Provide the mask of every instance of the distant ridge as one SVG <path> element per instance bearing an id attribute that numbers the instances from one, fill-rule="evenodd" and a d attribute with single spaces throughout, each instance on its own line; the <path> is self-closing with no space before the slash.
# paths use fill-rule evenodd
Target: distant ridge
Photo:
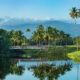
<path id="1" fill-rule="evenodd" d="M 28 19 L 24 19 L 10 18 L 6 19 L 4 18 L 0 18 L 0 28 L 2 28 L 8 30 L 14 29 L 15 30 L 19 30 L 23 31 L 24 35 L 26 35 L 25 29 L 26 30 L 28 28 L 32 29 L 31 30 L 32 31 L 30 33 L 27 33 L 27 36 L 30 37 L 31 35 L 31 33 L 33 31 L 38 27 L 38 25 L 42 24 L 45 28 L 48 26 L 50 26 L 58 28 L 60 30 L 62 30 L 66 32 L 67 33 L 71 34 L 72 37 L 76 36 L 75 35 L 75 28 L 73 27 L 75 27 L 73 23 L 71 22 L 59 20 L 52 20 L 54 19 L 48 20 L 38 20 Z M 78 35 L 80 35 L 80 24 L 77 24 L 79 34 L 78 32 Z"/>

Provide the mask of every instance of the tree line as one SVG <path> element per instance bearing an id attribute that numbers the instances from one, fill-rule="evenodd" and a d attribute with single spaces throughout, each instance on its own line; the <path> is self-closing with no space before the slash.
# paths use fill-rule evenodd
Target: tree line
<path id="1" fill-rule="evenodd" d="M 73 43 L 72 36 L 71 38 L 70 34 L 67 34 L 63 31 L 58 30 L 57 28 L 52 28 L 54 27 L 49 26 L 45 28 L 44 27 L 43 25 L 39 25 L 37 29 L 34 31 L 33 30 L 32 37 L 29 39 L 27 39 L 26 36 L 24 36 L 22 31 L 18 30 L 14 31 L 16 30 L 7 31 L 3 29 L 0 29 L 0 41 L 3 46 L 3 43 L 5 45 L 10 43 L 10 46 L 15 46 L 19 45 L 17 46 L 26 45 L 36 45 L 34 44 L 39 45 L 49 45 L 53 44 L 56 45 L 54 44 L 59 45 L 67 45 L 65 44 L 70 45 Z M 27 29 L 26 32 L 30 32 L 30 29 Z M 6 44 L 5 42 L 6 40 Z M 4 40 L 4 43 L 3 42 Z M 10 42 L 7 42 L 8 41 Z"/>
<path id="2" fill-rule="evenodd" d="M 43 25 L 39 25 L 37 29 L 33 32 L 32 37 L 31 36 L 30 41 L 33 43 L 31 44 L 45 45 L 45 44 L 48 45 L 69 45 L 73 44 L 73 41 L 71 36 L 69 35 L 71 34 L 68 34 L 61 30 L 61 31 L 56 28 L 54 28 L 50 26 L 49 26 L 45 28 L 44 27 Z"/>
<path id="3" fill-rule="evenodd" d="M 11 46 L 21 45 L 36 44 L 40 45 L 45 44 L 53 44 L 64 45 L 68 44 L 66 45 L 72 44 L 72 36 L 71 38 L 70 34 L 67 34 L 63 31 L 61 31 L 56 28 L 54 28 L 50 26 L 46 27 L 46 28 L 45 30 L 43 25 L 39 25 L 37 29 L 32 33 L 32 37 L 29 39 L 26 38 L 26 36 L 24 36 L 22 31 L 18 30 L 14 31 L 16 30 L 7 31 L 3 29 L 0 29 L 0 42 L 3 37 L 7 40 L 6 41 L 8 40 Z M 30 32 L 29 28 L 28 30 L 27 28 L 26 32 Z"/>

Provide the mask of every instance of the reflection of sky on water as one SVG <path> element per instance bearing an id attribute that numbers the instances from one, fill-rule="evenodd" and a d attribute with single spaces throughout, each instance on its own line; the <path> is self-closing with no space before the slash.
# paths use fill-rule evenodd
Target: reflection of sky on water
<path id="1" fill-rule="evenodd" d="M 16 66 L 21 66 L 21 65 L 25 67 L 25 69 L 24 73 L 20 76 L 16 75 L 12 75 L 10 74 L 6 76 L 4 80 L 40 80 L 35 77 L 34 76 L 32 71 L 27 70 L 27 67 L 32 66 L 38 65 L 42 63 L 40 62 L 20 62 L 16 64 L 18 65 Z M 56 65 L 64 65 L 66 63 L 70 63 L 74 64 L 71 66 L 73 66 L 71 70 L 71 71 L 66 72 L 65 74 L 60 76 L 58 79 L 59 80 L 77 80 L 77 64 L 71 63 L 73 62 L 71 61 L 58 61 L 54 62 L 52 61 L 48 61 L 50 62 L 45 62 L 50 64 L 54 63 L 55 64 L 56 62 Z M 80 75 L 79 78 L 80 80 Z M 80 66 L 79 67 L 80 69 Z M 80 73 L 80 70 L 79 71 Z"/>
<path id="2" fill-rule="evenodd" d="M 22 61 L 17 63 L 17 66 L 26 66 L 24 67 L 35 66 L 36 64 L 36 66 L 42 63 L 44 63 L 53 64 L 51 63 L 58 65 L 64 65 L 66 63 L 71 63 L 73 62 L 69 60 L 67 61 L 47 61 L 35 62 L 22 62 Z"/>

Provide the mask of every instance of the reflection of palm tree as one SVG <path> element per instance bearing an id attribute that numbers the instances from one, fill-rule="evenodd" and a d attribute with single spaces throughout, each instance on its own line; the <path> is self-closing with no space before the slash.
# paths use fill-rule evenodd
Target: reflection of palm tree
<path id="1" fill-rule="evenodd" d="M 4 60 L 3 62 L 0 58 L 0 80 L 4 80 L 5 76 L 8 74 L 13 74 L 22 75 L 24 68 L 21 66 L 16 66 L 15 64 L 17 63 L 7 60 L 9 59 L 4 59 Z"/>
<path id="2" fill-rule="evenodd" d="M 79 80 L 79 63 L 77 66 L 77 80 Z"/>
<path id="3" fill-rule="evenodd" d="M 22 75 L 24 68 L 21 66 L 12 65 L 11 70 L 12 74 L 14 74 L 14 73 L 18 75 Z"/>
<path id="4" fill-rule="evenodd" d="M 59 75 L 64 75 L 66 71 L 70 71 L 72 66 L 73 65 L 69 64 L 61 65 L 57 66 L 53 64 L 42 64 L 38 66 L 33 66 L 28 68 L 31 70 L 33 70 L 34 76 L 40 79 L 41 80 L 45 80 L 43 79 L 47 78 L 47 80 L 55 80 L 53 79 L 58 80 Z"/>
<path id="5" fill-rule="evenodd" d="M 77 80 L 79 80 L 79 70 L 80 58 L 75 59 L 77 58 L 75 58 L 71 60 L 73 61 L 73 62 L 77 64 Z"/>

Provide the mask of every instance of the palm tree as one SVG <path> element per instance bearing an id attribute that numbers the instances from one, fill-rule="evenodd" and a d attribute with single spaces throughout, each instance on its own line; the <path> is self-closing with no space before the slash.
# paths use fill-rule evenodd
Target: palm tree
<path id="1" fill-rule="evenodd" d="M 43 44 L 44 36 L 43 38 L 44 34 L 44 26 L 43 25 L 39 25 L 37 31 L 37 32 L 39 39 L 39 45 Z"/>
<path id="2" fill-rule="evenodd" d="M 78 13 L 78 10 L 75 8 L 77 7 L 73 7 L 70 13 L 70 16 L 73 20 L 74 18 L 75 24 L 75 28 L 76 26 L 76 21 L 79 16 L 80 18 L 80 9 Z M 77 31 L 75 29 L 76 33 L 76 40 L 77 50 L 78 52 L 78 40 L 77 35 Z"/>
<path id="3" fill-rule="evenodd" d="M 26 33 L 29 33 L 30 31 L 29 27 L 27 30 L 26 28 Z"/>
<path id="4" fill-rule="evenodd" d="M 66 45 L 68 45 L 71 41 L 72 43 L 72 37 L 71 39 L 70 34 L 66 34 L 64 35 L 65 39 L 64 40 Z"/>
<path id="5" fill-rule="evenodd" d="M 44 29 L 43 25 L 39 25 L 36 31 L 33 32 L 33 34 L 32 38 L 35 43 L 35 41 L 40 44 L 37 45 L 41 46 L 39 45 L 43 44 L 44 36 Z"/>
<path id="6" fill-rule="evenodd" d="M 52 29 L 54 29 L 50 26 L 49 25 L 46 29 L 46 31 L 45 35 L 46 33 L 45 38 L 47 39 L 48 45 L 50 45 L 50 41 L 52 41 Z"/>
<path id="7" fill-rule="evenodd" d="M 59 31 L 59 36 L 60 44 L 61 46 L 64 39 L 64 35 L 65 35 L 64 31 Z"/>
<path id="8" fill-rule="evenodd" d="M 56 41 L 58 40 L 59 32 L 57 28 L 53 28 L 53 37 L 55 44 L 55 48 L 56 46 Z"/>
<path id="9" fill-rule="evenodd" d="M 30 32 L 30 29 L 26 29 L 26 32 Z"/>

